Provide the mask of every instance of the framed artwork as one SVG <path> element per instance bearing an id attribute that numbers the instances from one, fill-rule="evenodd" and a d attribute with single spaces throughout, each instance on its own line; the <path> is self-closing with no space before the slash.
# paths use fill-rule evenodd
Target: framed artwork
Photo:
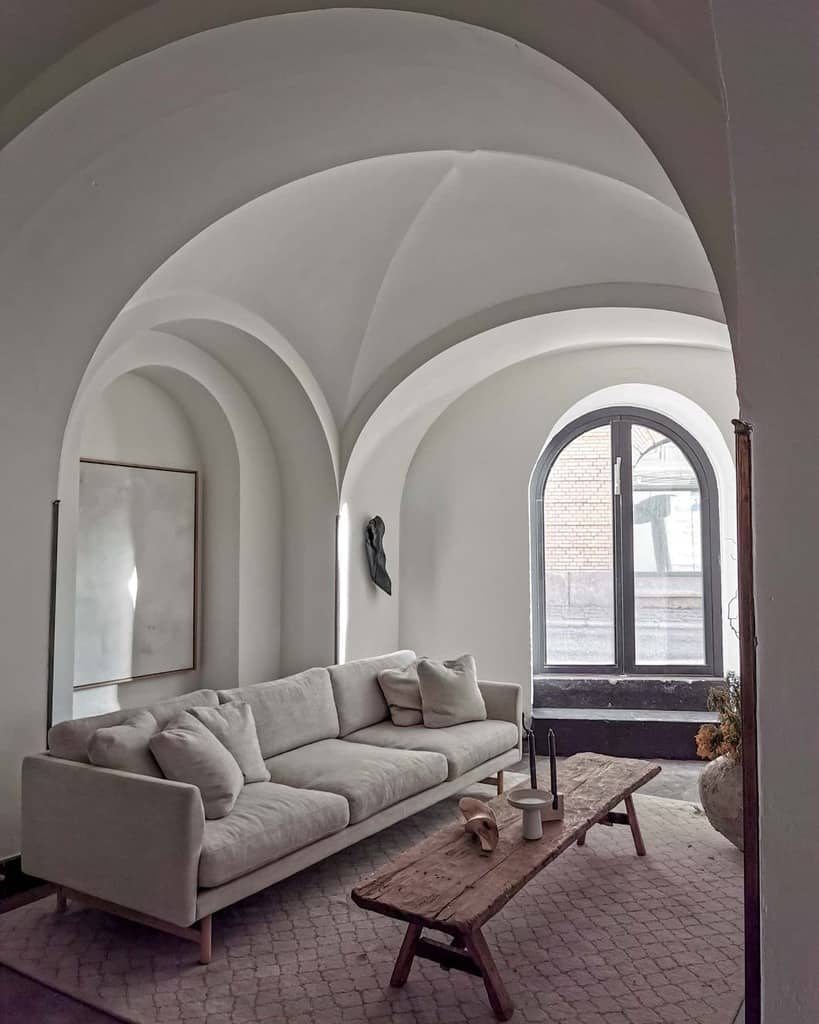
<path id="1" fill-rule="evenodd" d="M 83 688 L 190 670 L 196 666 L 198 477 L 196 471 L 81 459 L 80 466 L 75 625 L 74 687 Z"/>

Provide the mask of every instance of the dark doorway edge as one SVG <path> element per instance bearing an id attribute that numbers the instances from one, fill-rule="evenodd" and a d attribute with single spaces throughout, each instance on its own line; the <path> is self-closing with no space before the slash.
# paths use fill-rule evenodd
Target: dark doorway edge
<path id="1" fill-rule="evenodd" d="M 738 593 L 742 719 L 744 840 L 745 877 L 744 886 L 745 954 L 745 1024 L 761 1024 L 761 956 L 760 933 L 759 844 L 759 798 L 758 781 L 756 629 L 755 620 L 751 425 L 734 419 L 736 446 L 738 566 L 739 584 Z"/>

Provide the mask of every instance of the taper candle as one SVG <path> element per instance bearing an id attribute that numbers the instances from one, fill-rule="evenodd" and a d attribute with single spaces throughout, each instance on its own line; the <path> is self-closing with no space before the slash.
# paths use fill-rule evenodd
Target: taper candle
<path id="1" fill-rule="evenodd" d="M 529 728 L 526 733 L 527 734 L 530 777 L 530 785 L 532 790 L 537 790 L 538 786 L 537 781 L 536 750 L 535 735 L 533 729 Z"/>
<path id="2" fill-rule="evenodd" d="M 553 809 L 557 810 L 558 804 L 558 788 L 557 773 L 556 750 L 556 743 L 554 731 L 550 728 L 548 731 L 548 747 L 550 762 L 551 788 L 553 798 L 552 803 Z"/>

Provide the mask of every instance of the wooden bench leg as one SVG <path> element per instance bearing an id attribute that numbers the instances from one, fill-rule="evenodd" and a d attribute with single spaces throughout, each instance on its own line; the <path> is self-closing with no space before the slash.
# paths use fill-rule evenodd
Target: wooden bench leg
<path id="1" fill-rule="evenodd" d="M 503 794 L 504 790 L 504 770 L 498 770 L 496 779 L 497 793 L 499 795 Z"/>
<path id="2" fill-rule="evenodd" d="M 485 939 L 479 928 L 464 936 L 466 948 L 475 964 L 480 970 L 490 1004 L 498 1020 L 505 1021 L 510 1019 L 514 1012 L 514 1004 L 509 996 Z"/>
<path id="3" fill-rule="evenodd" d="M 56 911 L 61 914 L 66 912 L 68 900 L 62 887 L 58 887 L 56 891 Z"/>
<path id="4" fill-rule="evenodd" d="M 582 833 L 577 840 L 577 846 L 582 847 L 585 845 L 586 839 L 586 833 Z"/>
<path id="5" fill-rule="evenodd" d="M 423 928 L 416 924 L 409 924 L 391 975 L 390 987 L 400 988 L 406 983 L 411 969 L 419 939 Z"/>
<path id="6" fill-rule="evenodd" d="M 626 811 L 637 855 L 641 857 L 646 855 L 646 850 L 642 836 L 633 801 L 632 796 L 626 796 L 625 801 Z"/>

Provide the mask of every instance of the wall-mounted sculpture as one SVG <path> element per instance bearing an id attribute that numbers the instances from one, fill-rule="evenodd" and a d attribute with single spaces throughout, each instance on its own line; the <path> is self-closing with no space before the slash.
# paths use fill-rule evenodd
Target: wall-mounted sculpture
<path id="1" fill-rule="evenodd" d="M 370 575 L 375 585 L 390 596 L 392 591 L 391 580 L 386 568 L 386 556 L 383 546 L 383 539 L 385 531 L 385 525 L 383 519 L 379 516 L 375 516 L 365 525 L 365 545 Z"/>

